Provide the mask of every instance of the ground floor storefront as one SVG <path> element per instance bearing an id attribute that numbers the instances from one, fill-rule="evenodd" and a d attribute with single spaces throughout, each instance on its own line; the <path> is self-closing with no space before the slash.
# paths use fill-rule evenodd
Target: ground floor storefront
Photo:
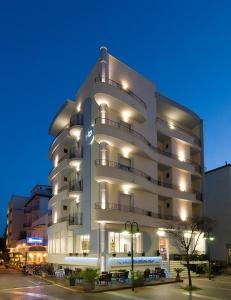
<path id="1" fill-rule="evenodd" d="M 109 271 L 124 268 L 129 268 L 131 264 L 132 245 L 133 245 L 134 265 L 139 269 L 161 267 L 167 269 L 168 263 L 173 254 L 180 254 L 179 250 L 176 246 L 175 242 L 166 229 L 158 227 L 154 228 L 141 226 L 132 234 L 124 230 L 124 225 L 118 224 L 112 224 L 100 223 L 96 229 L 88 233 L 80 230 L 68 230 L 64 227 L 60 227 L 58 232 L 53 229 L 48 231 L 48 254 L 47 261 L 55 266 L 55 268 L 64 267 L 74 268 L 79 267 L 83 268 L 90 267 L 94 267 L 100 269 L 100 271 Z M 197 253 L 205 254 L 206 248 L 205 241 L 201 235 L 196 246 Z M 195 241 L 197 241 L 197 237 L 195 234 Z"/>

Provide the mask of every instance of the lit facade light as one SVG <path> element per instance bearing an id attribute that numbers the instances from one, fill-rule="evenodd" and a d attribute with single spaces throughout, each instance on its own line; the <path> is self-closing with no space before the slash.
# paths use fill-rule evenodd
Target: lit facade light
<path id="1" fill-rule="evenodd" d="M 131 192 L 131 185 L 125 184 L 123 186 L 122 184 L 122 189 L 123 193 L 129 195 Z"/>
<path id="2" fill-rule="evenodd" d="M 128 83 L 126 81 L 122 81 L 122 88 L 125 90 L 129 89 L 128 88 Z"/>
<path id="3" fill-rule="evenodd" d="M 131 151 L 132 150 L 128 147 L 123 147 L 121 150 L 123 155 L 125 158 L 129 158 L 129 154 Z"/>
<path id="4" fill-rule="evenodd" d="M 184 232 L 184 238 L 188 239 L 191 238 L 191 234 L 192 236 L 191 232 L 186 232 L 188 231 Z"/>
<path id="5" fill-rule="evenodd" d="M 186 185 L 185 181 L 181 181 L 179 186 L 180 190 L 181 191 L 185 192 L 186 190 Z"/>
<path id="6" fill-rule="evenodd" d="M 157 230 L 157 235 L 160 237 L 165 237 L 166 236 L 166 232 L 163 230 L 159 230 L 161 229 Z"/>
<path id="7" fill-rule="evenodd" d="M 127 111 L 122 111 L 121 113 L 121 117 L 122 121 L 126 122 L 127 123 L 128 123 L 130 118 L 131 118 L 131 112 L 126 110 Z"/>
<path id="8" fill-rule="evenodd" d="M 59 156 L 57 154 L 54 159 L 54 167 L 57 167 L 58 165 Z"/>
<path id="9" fill-rule="evenodd" d="M 185 161 L 185 154 L 183 152 L 179 152 L 178 157 L 179 160 L 183 162 Z"/>
<path id="10" fill-rule="evenodd" d="M 58 184 L 55 184 L 54 187 L 54 195 L 57 195 L 58 193 Z"/>
<path id="11" fill-rule="evenodd" d="M 79 127 L 72 127 L 71 129 L 70 127 L 69 134 L 73 137 L 78 141 L 80 140 L 81 134 L 81 128 Z"/>
<path id="12" fill-rule="evenodd" d="M 185 222 L 187 219 L 187 214 L 186 209 L 182 209 L 180 215 L 180 217 L 181 221 Z"/>
<path id="13" fill-rule="evenodd" d="M 168 123 L 170 129 L 173 130 L 175 129 L 175 127 L 173 123 L 171 122 Z"/>

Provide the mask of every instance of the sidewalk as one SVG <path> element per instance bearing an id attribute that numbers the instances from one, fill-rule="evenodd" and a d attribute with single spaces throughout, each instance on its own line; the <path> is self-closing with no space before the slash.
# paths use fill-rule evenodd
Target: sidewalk
<path id="1" fill-rule="evenodd" d="M 73 291 L 78 292 L 85 292 L 82 284 L 78 284 L 75 286 L 70 286 L 68 280 L 51 277 L 50 278 L 48 277 L 49 278 L 44 278 L 42 279 L 52 284 L 58 285 Z M 99 292 L 113 291 L 132 288 L 130 283 L 111 283 L 113 284 L 103 285 L 95 285 L 95 289 L 90 292 L 96 293 Z M 167 284 L 178 283 L 175 279 L 166 279 L 162 280 L 148 281 L 144 283 L 144 286 L 151 286 Z M 183 283 L 183 280 L 179 281 Z M 135 287 L 136 289 L 140 287 Z"/>

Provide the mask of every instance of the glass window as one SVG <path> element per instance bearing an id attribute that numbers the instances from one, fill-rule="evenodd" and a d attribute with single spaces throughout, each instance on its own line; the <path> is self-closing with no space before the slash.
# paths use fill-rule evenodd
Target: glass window
<path id="1" fill-rule="evenodd" d="M 90 249 L 89 250 L 90 240 L 90 236 L 88 235 L 82 235 L 80 238 L 80 246 L 81 246 L 80 248 L 81 252 L 86 253 L 88 253 Z"/>
<path id="2" fill-rule="evenodd" d="M 130 234 L 123 233 L 109 232 L 109 253 L 127 253 L 131 251 L 131 238 Z M 142 253 L 142 234 L 140 233 L 135 233 L 133 237 L 134 248 L 134 252 L 137 253 Z"/>

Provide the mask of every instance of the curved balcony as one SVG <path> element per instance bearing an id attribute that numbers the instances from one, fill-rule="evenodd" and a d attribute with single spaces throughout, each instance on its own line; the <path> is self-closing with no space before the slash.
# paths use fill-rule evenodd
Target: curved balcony
<path id="1" fill-rule="evenodd" d="M 49 173 L 49 180 L 52 180 L 58 173 L 63 171 L 64 170 L 69 168 L 70 170 L 73 168 L 79 168 L 83 158 L 82 151 L 78 152 L 79 151 L 69 151 L 71 152 L 64 155 L 58 160 L 57 165 L 56 167 L 52 168 L 50 172 Z"/>
<path id="2" fill-rule="evenodd" d="M 95 96 L 95 100 L 99 106 L 102 102 L 102 98 L 104 103 L 106 103 L 112 108 L 118 111 L 125 111 L 133 118 L 140 122 L 146 121 L 147 117 L 147 107 L 145 102 L 138 96 L 135 93 L 128 89 L 123 88 L 123 85 L 111 79 L 107 79 L 104 81 L 99 77 L 95 77 L 95 90 L 94 88 Z"/>
<path id="3" fill-rule="evenodd" d="M 128 142 L 130 146 L 134 148 L 134 152 L 140 153 L 142 155 L 147 156 L 151 159 L 159 161 L 160 160 L 159 155 L 162 155 L 168 159 L 163 160 L 167 165 L 172 166 L 179 168 L 184 168 L 188 167 L 184 164 L 190 164 L 191 166 L 188 171 L 192 172 L 201 173 L 201 167 L 193 161 L 188 159 L 181 161 L 178 156 L 172 153 L 162 150 L 158 147 L 156 147 L 149 142 L 143 135 L 131 128 L 118 122 L 113 121 L 109 119 L 99 117 L 95 119 L 95 139 L 99 142 L 102 138 L 103 140 L 105 135 L 111 139 L 111 142 L 117 145 L 125 146 Z M 169 158 L 175 160 L 177 163 L 168 160 Z M 123 144 L 121 144 L 121 140 L 123 140 Z"/>
<path id="4" fill-rule="evenodd" d="M 98 166 L 98 170 L 96 170 L 96 180 L 100 181 L 104 180 L 116 183 L 133 183 L 134 187 L 142 190 L 145 190 L 152 193 L 156 193 L 160 195 L 168 197 L 172 197 L 184 199 L 188 199 L 194 201 L 198 200 L 201 201 L 201 193 L 189 188 L 185 191 L 181 189 L 181 187 L 173 184 L 157 180 L 153 178 L 149 175 L 142 171 L 134 168 L 123 165 L 117 162 L 107 160 L 103 160 L 97 159 L 95 162 L 96 166 Z M 116 171 L 112 171 L 113 168 Z"/>
<path id="5" fill-rule="evenodd" d="M 74 115 L 73 115 L 70 120 L 70 124 L 69 131 L 70 136 L 76 138 L 78 141 L 80 138 L 80 137 L 83 125 L 83 115 L 79 113 L 78 113 Z"/>
<path id="6" fill-rule="evenodd" d="M 188 143 L 195 147 L 195 146 L 200 149 L 201 145 L 201 141 L 199 137 L 197 136 L 191 131 L 181 127 L 179 125 L 172 121 L 171 120 L 167 121 L 161 118 L 157 117 L 156 122 L 157 120 L 157 126 L 158 130 L 162 132 L 168 136 L 172 136 L 179 139 L 183 140 Z"/>
<path id="7" fill-rule="evenodd" d="M 108 202 L 103 204 L 99 202 L 95 203 L 95 209 L 107 210 L 111 211 L 110 210 L 114 211 L 114 210 L 123 212 L 137 214 L 145 216 L 152 218 L 168 220 L 171 220 L 180 221 L 181 219 L 175 216 L 171 215 L 166 215 L 158 213 L 155 213 L 151 211 L 145 210 L 145 209 L 132 206 L 130 206 L 122 205 L 118 203 L 114 203 Z"/>
<path id="8" fill-rule="evenodd" d="M 69 197 L 71 198 L 75 197 L 80 194 L 83 190 L 83 184 L 82 180 L 76 181 L 78 180 L 73 180 L 71 181 L 67 184 L 58 189 L 58 193 L 60 193 L 64 191 L 67 191 L 69 193 Z"/>

